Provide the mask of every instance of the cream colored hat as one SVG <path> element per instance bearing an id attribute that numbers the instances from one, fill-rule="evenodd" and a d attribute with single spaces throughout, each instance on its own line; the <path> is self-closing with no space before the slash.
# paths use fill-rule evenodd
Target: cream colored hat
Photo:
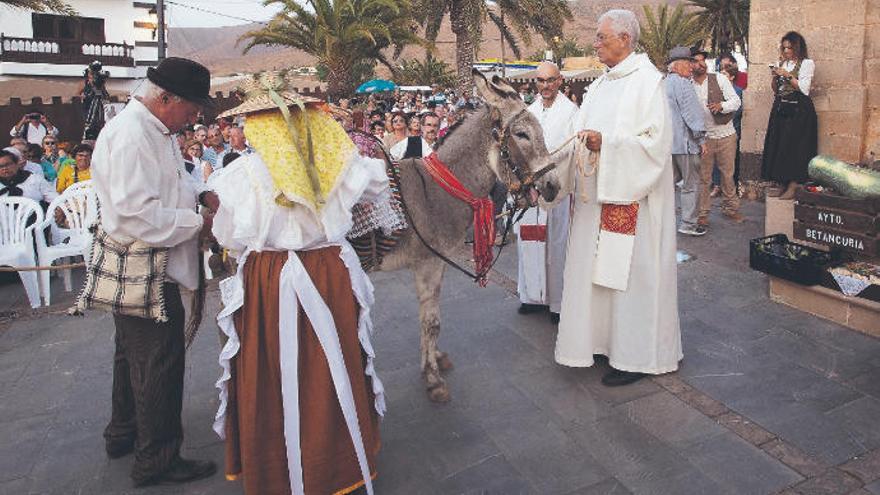
<path id="1" fill-rule="evenodd" d="M 241 93 L 243 102 L 238 106 L 220 114 L 217 118 L 250 114 L 255 112 L 278 109 L 281 102 L 286 103 L 287 107 L 303 105 L 310 103 L 323 103 L 323 100 L 313 97 L 300 95 L 293 87 L 293 81 L 287 72 L 271 71 L 248 76 L 238 87 L 237 91 Z"/>

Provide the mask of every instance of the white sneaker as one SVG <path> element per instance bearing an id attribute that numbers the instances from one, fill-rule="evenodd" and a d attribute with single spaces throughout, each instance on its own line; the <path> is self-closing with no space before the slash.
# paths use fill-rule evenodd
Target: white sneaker
<path id="1" fill-rule="evenodd" d="M 706 235 L 707 231 L 706 227 L 699 225 L 693 226 L 683 226 L 678 229 L 679 233 L 692 236 L 701 236 Z"/>

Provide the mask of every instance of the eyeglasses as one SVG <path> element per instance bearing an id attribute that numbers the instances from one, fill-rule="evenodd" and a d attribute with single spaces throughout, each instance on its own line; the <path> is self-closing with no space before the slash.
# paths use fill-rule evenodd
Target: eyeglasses
<path id="1" fill-rule="evenodd" d="M 49 145 L 54 145 L 57 143 L 54 141 L 45 141 L 44 144 Z"/>
<path id="2" fill-rule="evenodd" d="M 542 78 L 538 77 L 537 79 L 536 77 L 536 82 L 540 84 L 549 84 L 554 82 L 559 79 L 557 78 L 559 77 Z"/>
<path id="3" fill-rule="evenodd" d="M 609 34 L 599 33 L 595 36 L 595 42 L 597 42 L 601 44 L 603 44 L 607 41 L 613 38 L 618 37 L 618 35 L 613 34 Z"/>
<path id="4" fill-rule="evenodd" d="M 6 169 L 15 167 L 18 164 L 10 160 L 5 160 L 7 161 L 0 162 L 0 169 Z"/>

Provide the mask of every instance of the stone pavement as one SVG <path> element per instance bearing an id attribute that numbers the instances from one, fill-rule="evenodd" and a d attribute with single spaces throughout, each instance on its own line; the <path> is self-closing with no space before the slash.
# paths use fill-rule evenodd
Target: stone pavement
<path id="1" fill-rule="evenodd" d="M 797 494 L 880 494 L 880 341 L 768 301 L 766 277 L 748 269 L 747 240 L 760 235 L 763 204 L 745 203 L 744 212 L 751 221 L 737 226 L 713 216 L 713 230 L 705 238 L 681 238 L 679 246 L 697 257 L 679 267 L 679 291 L 685 354 L 680 372 L 613 390 L 598 383 L 606 366 L 572 370 L 553 363 L 555 328 L 545 315 L 517 315 L 518 299 L 509 291 L 516 268 L 515 248 L 508 246 L 497 268 L 496 283 L 482 290 L 458 274 L 448 270 L 443 295 L 442 345 L 457 366 L 447 375 L 454 399 L 444 406 L 428 402 L 419 373 L 417 309 L 411 276 L 406 272 L 373 274 L 378 302 L 375 309 L 377 366 L 388 392 L 389 410 L 382 427 L 383 444 L 376 487 L 377 494 Z M 22 315 L 0 322 L 0 494 L 40 493 L 239 494 L 240 485 L 217 477 L 185 486 L 132 490 L 128 476 L 131 457 L 110 462 L 103 453 L 101 433 L 109 412 L 112 319 L 96 312 L 79 319 L 62 314 L 70 298 L 28 317 L 20 284 L 8 283 L 0 287 L 1 311 L 18 310 Z M 222 444 L 211 429 L 216 400 L 218 338 L 213 325 L 206 324 L 187 358 L 184 455 L 223 461 Z"/>

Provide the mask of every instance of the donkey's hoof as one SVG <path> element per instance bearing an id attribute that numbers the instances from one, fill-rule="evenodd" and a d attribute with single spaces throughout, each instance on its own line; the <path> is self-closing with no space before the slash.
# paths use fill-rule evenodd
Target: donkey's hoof
<path id="1" fill-rule="evenodd" d="M 438 367 L 441 372 L 447 372 L 454 369 L 454 365 L 447 353 L 443 352 L 439 352 L 437 359 Z"/>
<path id="2" fill-rule="evenodd" d="M 428 394 L 429 398 L 432 402 L 439 403 L 446 403 L 450 401 L 451 397 L 450 393 L 446 384 L 441 384 L 428 390 Z"/>

